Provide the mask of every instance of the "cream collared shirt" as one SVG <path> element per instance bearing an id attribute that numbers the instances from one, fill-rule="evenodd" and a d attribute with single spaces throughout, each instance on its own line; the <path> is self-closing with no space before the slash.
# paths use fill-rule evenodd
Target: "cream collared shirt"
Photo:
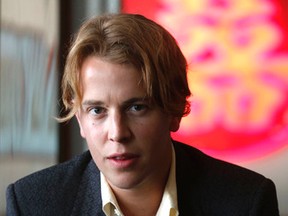
<path id="1" fill-rule="evenodd" d="M 176 168 L 175 151 L 173 145 L 172 146 L 172 161 L 169 175 L 162 198 L 162 200 L 158 209 L 156 216 L 179 216 L 177 198 L 176 173 Z M 102 204 L 102 208 L 106 216 L 124 216 L 118 204 L 115 196 L 110 187 L 103 174 L 101 172 L 100 176 L 101 180 L 101 188 Z"/>

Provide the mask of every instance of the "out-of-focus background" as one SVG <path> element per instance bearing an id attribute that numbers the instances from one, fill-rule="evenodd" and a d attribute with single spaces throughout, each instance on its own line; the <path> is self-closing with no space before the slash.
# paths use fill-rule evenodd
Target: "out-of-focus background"
<path id="1" fill-rule="evenodd" d="M 156 21 L 165 27 L 174 35 L 185 55 L 189 64 L 189 83 L 193 93 L 191 114 L 183 119 L 181 129 L 172 137 L 198 148 L 210 155 L 243 166 L 261 173 L 274 181 L 277 189 L 281 216 L 288 216 L 288 93 L 288 2 L 284 0 L 202 0 L 81 0 L 1 0 L 1 47 L 0 101 L 0 215 L 5 215 L 5 192 L 7 185 L 26 175 L 49 166 L 65 161 L 87 149 L 85 143 L 79 135 L 79 129 L 75 119 L 63 124 L 58 124 L 54 117 L 58 116 L 62 107 L 59 87 L 67 52 L 72 35 L 76 32 L 80 24 L 88 17 L 105 13 L 123 12 L 140 13 Z"/>

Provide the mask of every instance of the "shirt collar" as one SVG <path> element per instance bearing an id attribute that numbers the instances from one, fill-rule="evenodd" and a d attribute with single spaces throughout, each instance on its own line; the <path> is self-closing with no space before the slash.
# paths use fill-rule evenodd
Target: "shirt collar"
<path id="1" fill-rule="evenodd" d="M 100 174 L 101 191 L 102 201 L 102 209 L 104 212 L 106 216 L 123 215 L 124 215 L 121 211 L 116 198 L 107 181 L 102 172 Z"/>
<path id="2" fill-rule="evenodd" d="M 168 179 L 165 188 L 160 205 L 157 212 L 156 216 L 161 216 L 165 215 L 170 216 L 175 216 L 179 215 L 178 208 L 177 197 L 176 174 L 176 161 L 175 152 L 173 144 L 172 145 L 172 160 Z M 100 173 L 102 204 L 102 209 L 106 215 L 106 216 L 123 215 L 119 206 L 117 200 L 106 179 L 102 173 L 103 172 Z"/>
<path id="3" fill-rule="evenodd" d="M 172 145 L 172 159 L 169 176 L 167 181 L 163 195 L 162 200 L 158 209 L 156 216 L 168 215 L 171 216 L 176 216 L 179 214 L 178 209 L 177 195 L 176 176 L 176 161 L 175 152 L 173 144 Z"/>

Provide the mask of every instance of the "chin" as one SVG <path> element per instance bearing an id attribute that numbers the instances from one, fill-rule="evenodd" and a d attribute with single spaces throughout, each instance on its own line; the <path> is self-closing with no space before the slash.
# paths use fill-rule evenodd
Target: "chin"
<path id="1" fill-rule="evenodd" d="M 143 179 L 138 179 L 140 180 L 128 178 L 127 177 L 123 178 L 119 178 L 119 177 L 117 178 L 113 178 L 112 181 L 109 181 L 110 186 L 115 189 L 115 187 L 119 189 L 126 190 L 131 189 L 135 189 L 141 185 L 142 185 L 142 183 Z"/>

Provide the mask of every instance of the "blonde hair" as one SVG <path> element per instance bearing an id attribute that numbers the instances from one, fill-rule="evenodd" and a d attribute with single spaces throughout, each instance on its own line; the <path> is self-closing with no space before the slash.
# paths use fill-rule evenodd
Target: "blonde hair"
<path id="1" fill-rule="evenodd" d="M 71 119 L 75 114 L 80 106 L 82 98 L 80 76 L 80 71 L 84 60 L 89 56 L 101 57 L 110 62 L 122 64 L 131 64 L 142 73 L 142 80 L 146 89 L 147 97 L 169 114 L 179 117 L 186 115 L 190 112 L 190 104 L 187 100 L 190 95 L 190 92 L 187 81 L 187 64 L 186 60 L 172 35 L 160 25 L 148 19 L 141 15 L 129 14 L 116 14 L 112 15 L 104 15 L 95 17 L 86 21 L 81 27 L 73 42 L 67 57 L 62 82 L 62 98 L 67 114 L 59 120 L 64 121 Z"/>

